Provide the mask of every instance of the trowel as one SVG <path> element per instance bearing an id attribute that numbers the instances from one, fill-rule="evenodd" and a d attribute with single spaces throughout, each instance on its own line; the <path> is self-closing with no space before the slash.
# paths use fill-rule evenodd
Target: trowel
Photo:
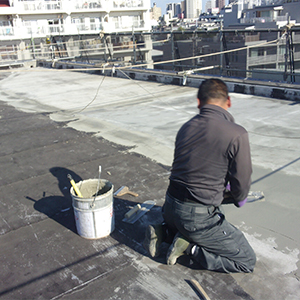
<path id="1" fill-rule="evenodd" d="M 148 200 L 143 203 L 140 203 L 136 205 L 130 210 L 126 213 L 122 221 L 128 223 L 132 224 L 134 223 L 153 207 L 156 203 L 156 202 L 152 200 Z"/>
<path id="2" fill-rule="evenodd" d="M 248 203 L 258 201 L 264 201 L 265 199 L 264 193 L 261 191 L 251 191 L 248 193 L 247 200 Z"/>

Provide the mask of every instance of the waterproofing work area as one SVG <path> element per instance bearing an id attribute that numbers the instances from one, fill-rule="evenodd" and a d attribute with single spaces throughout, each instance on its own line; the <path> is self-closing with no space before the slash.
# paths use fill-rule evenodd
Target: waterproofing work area
<path id="1" fill-rule="evenodd" d="M 258 261 L 253 274 L 224 274 L 202 270 L 185 256 L 174 266 L 166 266 L 164 255 L 154 260 L 149 258 L 142 246 L 146 225 L 161 220 L 160 212 L 167 186 L 176 132 L 183 123 L 197 113 L 196 100 L 197 88 L 93 75 L 64 70 L 37 69 L 0 73 L 0 134 L 1 138 L 0 159 L 1 166 L 0 201 L 0 261 L 2 267 L 0 289 L 0 299 L 200 299 L 188 282 L 192 278 L 198 281 L 211 299 L 300 299 L 299 264 L 300 236 L 299 200 L 300 156 L 299 143 L 300 133 L 300 107 L 298 102 L 266 98 L 250 95 L 231 93 L 232 105 L 229 111 L 249 132 L 253 164 L 252 191 L 263 191 L 266 199 L 262 202 L 248 203 L 240 209 L 232 206 L 225 206 L 227 219 L 242 230 L 255 250 Z M 71 186 L 66 174 L 71 174 L 76 182 L 91 178 L 98 178 L 98 165 L 102 166 L 102 177 L 113 183 L 115 191 L 121 186 L 127 186 L 140 196 L 125 195 L 114 199 L 115 229 L 109 237 L 93 240 L 84 239 L 76 233 L 74 215 L 69 190 Z M 156 206 L 133 225 L 122 222 L 125 213 L 137 202 L 141 203 L 147 200 L 156 200 Z"/>

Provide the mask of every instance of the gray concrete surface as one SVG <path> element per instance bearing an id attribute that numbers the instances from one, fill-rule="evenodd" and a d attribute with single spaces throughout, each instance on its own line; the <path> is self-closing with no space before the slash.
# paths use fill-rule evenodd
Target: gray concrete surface
<path id="1" fill-rule="evenodd" d="M 249 131 L 253 163 L 252 190 L 263 191 L 267 199 L 263 202 L 249 203 L 241 209 L 229 206 L 225 207 L 228 220 L 243 230 L 257 254 L 258 260 L 254 274 L 221 274 L 200 270 L 187 259 L 171 268 L 165 265 L 162 257 L 157 262 L 147 257 L 141 245 L 143 231 L 148 223 L 159 220 L 160 211 L 168 178 L 168 170 L 172 160 L 175 135 L 180 126 L 197 112 L 195 88 L 170 85 L 78 73 L 64 70 L 26 69 L 12 72 L 0 80 L 1 100 L 16 108 L 9 119 L 4 112 L 11 110 L 5 106 L 1 111 L 1 165 L 5 175 L 1 172 L 1 194 L 5 195 L 1 201 L 1 246 L 1 262 L 5 269 L 0 295 L 3 299 L 26 298 L 56 299 L 61 298 L 84 299 L 197 299 L 196 295 L 184 280 L 195 277 L 202 285 L 212 299 L 300 299 L 299 251 L 300 247 L 299 219 L 300 137 L 300 103 L 231 93 L 233 105 L 230 111 L 238 122 Z M 97 177 L 97 166 L 100 161 L 112 175 L 111 180 L 116 186 L 127 185 L 141 195 L 138 199 L 116 199 L 116 215 L 118 220 L 126 210 L 126 201 L 143 201 L 153 199 L 157 200 L 157 207 L 147 215 L 133 228 L 118 221 L 116 231 L 108 238 L 92 241 L 86 240 L 75 234 L 73 215 L 66 190 L 62 188 L 59 204 L 52 204 L 41 195 L 49 190 L 59 196 L 57 181 L 50 180 L 51 186 L 46 185 L 50 177 L 45 170 L 53 170 L 54 166 L 60 166 L 60 175 L 71 169 L 82 178 Z M 66 220 L 62 221 L 64 212 L 68 208 Z M 43 268 L 34 262 L 37 256 Z M 32 205 L 38 198 L 41 205 Z M 97 260 L 105 263 L 103 267 L 97 264 Z M 56 213 L 50 210 L 51 205 L 56 208 Z M 138 235 L 133 237 L 134 231 L 138 231 Z M 23 135 L 23 127 L 28 135 Z M 13 260 L 8 254 L 13 253 Z M 57 218 L 61 221 L 53 222 Z"/>

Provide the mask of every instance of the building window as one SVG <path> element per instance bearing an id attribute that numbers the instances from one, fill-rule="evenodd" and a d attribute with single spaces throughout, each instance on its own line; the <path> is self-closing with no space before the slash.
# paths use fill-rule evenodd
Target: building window
<path id="1" fill-rule="evenodd" d="M 264 56 L 264 48 L 260 48 L 256 49 L 252 49 L 249 54 L 250 57 Z"/>

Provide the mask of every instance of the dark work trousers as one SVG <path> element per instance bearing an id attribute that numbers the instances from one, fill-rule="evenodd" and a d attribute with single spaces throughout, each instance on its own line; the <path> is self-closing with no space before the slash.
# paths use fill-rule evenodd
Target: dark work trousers
<path id="1" fill-rule="evenodd" d="M 195 261 L 200 263 L 205 269 L 228 273 L 231 272 L 252 272 L 254 268 L 256 260 L 255 253 L 241 231 L 228 222 L 225 218 L 222 208 L 220 207 L 207 206 L 195 203 L 185 202 L 181 202 L 167 193 L 165 203 L 163 209 L 163 216 L 166 223 L 170 229 L 179 231 L 192 244 L 197 244 L 196 250 L 192 257 Z"/>

